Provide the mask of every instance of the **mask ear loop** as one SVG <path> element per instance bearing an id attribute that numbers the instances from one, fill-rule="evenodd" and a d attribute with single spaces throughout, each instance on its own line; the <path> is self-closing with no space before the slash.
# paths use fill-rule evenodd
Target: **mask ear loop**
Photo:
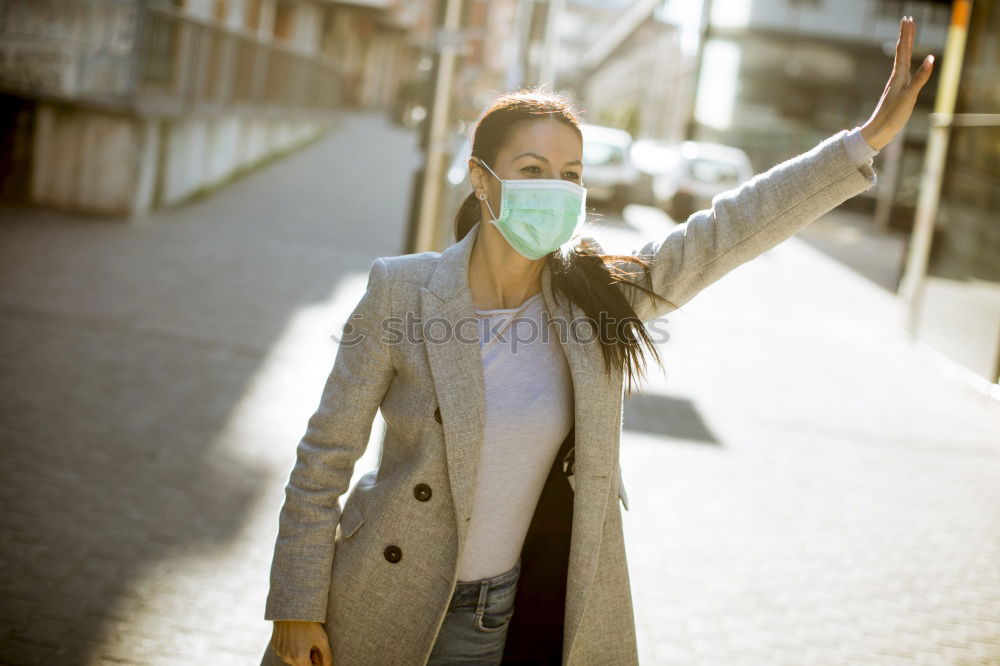
<path id="1" fill-rule="evenodd" d="M 497 215 L 493 211 L 488 199 L 488 195 L 484 192 L 478 195 L 478 199 L 485 201 L 487 206 L 494 221 L 498 219 Z M 498 180 L 502 181 L 484 161 L 477 156 L 473 157 L 482 165 Z"/>

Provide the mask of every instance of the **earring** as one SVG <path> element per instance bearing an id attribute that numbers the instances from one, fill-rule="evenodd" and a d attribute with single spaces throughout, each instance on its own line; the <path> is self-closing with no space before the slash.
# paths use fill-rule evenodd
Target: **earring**
<path id="1" fill-rule="evenodd" d="M 485 193 L 480 193 L 477 197 L 481 200 L 486 200 L 487 196 L 487 194 Z"/>

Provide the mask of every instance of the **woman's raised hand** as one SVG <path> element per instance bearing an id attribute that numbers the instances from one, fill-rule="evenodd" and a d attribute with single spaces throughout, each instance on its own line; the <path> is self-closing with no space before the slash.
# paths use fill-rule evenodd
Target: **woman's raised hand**
<path id="1" fill-rule="evenodd" d="M 934 55 L 928 55 L 911 79 L 910 68 L 912 48 L 916 28 L 912 16 L 901 18 L 899 35 L 895 51 L 895 58 L 892 72 L 873 114 L 861 128 L 862 137 L 874 148 L 880 151 L 903 128 L 909 119 L 916 102 L 918 94 L 929 78 L 933 69 Z"/>
<path id="2" fill-rule="evenodd" d="M 326 631 L 322 623 L 317 622 L 274 620 L 271 644 L 272 648 L 285 664 L 292 666 L 333 666 L 332 655 Z"/>

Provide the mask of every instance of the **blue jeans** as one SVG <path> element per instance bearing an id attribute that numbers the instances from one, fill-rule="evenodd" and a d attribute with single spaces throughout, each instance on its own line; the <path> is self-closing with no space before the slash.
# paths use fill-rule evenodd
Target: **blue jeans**
<path id="1" fill-rule="evenodd" d="M 509 571 L 490 578 L 457 583 L 448 609 L 428 661 L 428 666 L 458 665 L 493 666 L 501 663 L 509 625 L 514 613 L 514 600 L 521 562 L 519 557 L 517 564 Z"/>

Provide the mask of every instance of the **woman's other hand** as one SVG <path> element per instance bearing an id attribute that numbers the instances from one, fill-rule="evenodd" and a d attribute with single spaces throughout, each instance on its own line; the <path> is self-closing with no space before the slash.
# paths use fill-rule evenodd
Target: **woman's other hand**
<path id="1" fill-rule="evenodd" d="M 273 629 L 271 643 L 273 649 L 283 662 L 292 666 L 333 666 L 332 655 L 327 635 L 323 624 L 318 622 L 277 620 L 273 622 Z"/>
<path id="2" fill-rule="evenodd" d="M 934 55 L 928 55 L 911 79 L 910 70 L 912 47 L 916 28 L 912 16 L 901 18 L 899 35 L 896 47 L 894 65 L 889 79 L 873 114 L 861 128 L 862 137 L 876 150 L 881 150 L 905 126 L 911 115 L 919 92 L 929 78 L 933 69 Z"/>

